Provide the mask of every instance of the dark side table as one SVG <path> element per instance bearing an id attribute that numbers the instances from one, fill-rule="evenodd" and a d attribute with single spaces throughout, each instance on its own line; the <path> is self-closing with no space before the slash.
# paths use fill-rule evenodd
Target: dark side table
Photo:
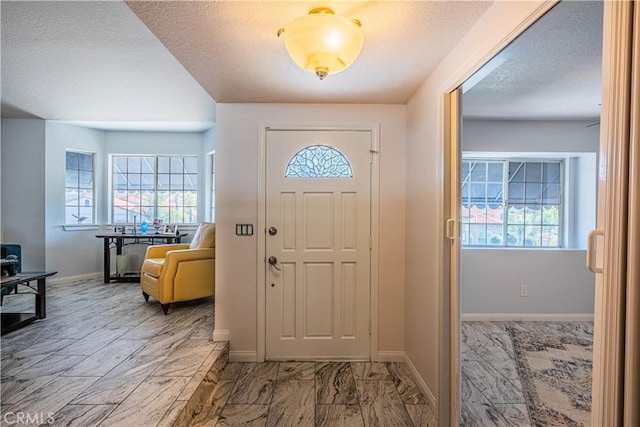
<path id="1" fill-rule="evenodd" d="M 103 263 L 104 275 L 104 283 L 110 283 L 111 281 L 122 282 L 140 282 L 140 274 L 131 274 L 120 276 L 116 274 L 112 275 L 110 271 L 111 250 L 114 246 L 116 250 L 116 255 L 121 255 L 123 246 L 130 244 L 154 244 L 158 241 L 166 244 L 181 243 L 181 238 L 187 236 L 187 233 L 173 234 L 141 234 L 103 233 L 95 236 L 104 240 L 104 259 Z"/>
<path id="2" fill-rule="evenodd" d="M 38 319 L 42 319 L 46 318 L 46 289 L 45 285 L 46 278 L 54 275 L 58 272 L 23 272 L 13 276 L 2 276 L 0 280 L 2 299 L 13 294 L 22 294 L 27 293 L 35 295 L 35 313 L 20 313 L 2 312 L 1 317 L 2 326 L 1 331 L 2 335 L 22 327 Z M 37 288 L 30 285 L 32 281 L 37 281 Z"/>

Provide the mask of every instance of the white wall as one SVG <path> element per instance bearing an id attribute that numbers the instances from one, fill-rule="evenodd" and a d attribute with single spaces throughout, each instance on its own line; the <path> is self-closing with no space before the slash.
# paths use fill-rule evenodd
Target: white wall
<path id="1" fill-rule="evenodd" d="M 45 186 L 45 194 L 46 206 L 45 213 L 46 230 L 45 234 L 47 270 L 58 271 L 57 278 L 95 273 L 102 270 L 103 248 L 102 240 L 95 237 L 98 229 L 76 229 L 72 231 L 65 231 L 63 227 L 65 223 L 65 186 L 66 164 L 65 150 L 70 149 L 94 153 L 94 164 L 96 216 L 96 223 L 100 224 L 104 221 L 105 187 L 105 176 L 104 163 L 100 161 L 103 157 L 105 135 L 103 131 L 48 121 L 46 125 L 46 153 L 47 175 Z"/>
<path id="2" fill-rule="evenodd" d="M 463 120 L 463 151 L 465 155 L 490 156 L 495 153 L 525 157 L 541 157 L 536 151 L 552 157 L 565 159 L 565 237 L 564 247 L 584 250 L 479 249 L 463 249 L 461 261 L 461 280 L 462 312 L 475 314 L 552 313 L 560 314 L 573 313 L 593 314 L 595 277 L 586 269 L 586 244 L 589 231 L 595 228 L 597 171 L 596 166 L 596 155 L 599 145 L 599 128 L 595 126 L 587 127 L 594 121 L 527 121 Z M 525 298 L 520 297 L 520 285 L 528 285 L 530 296 Z"/>
<path id="3" fill-rule="evenodd" d="M 456 88 L 476 70 L 497 53 L 496 46 L 504 46 L 551 5 L 542 2 L 530 1 L 526 2 L 495 2 L 463 39 L 438 66 L 407 104 L 407 157 L 406 178 L 407 186 L 405 320 L 405 353 L 428 389 L 438 410 L 441 424 L 448 425 L 448 377 L 448 370 L 449 322 L 440 323 L 440 318 L 446 318 L 446 298 L 449 293 L 448 272 L 442 269 L 445 249 L 443 208 L 444 178 L 444 94 Z"/>
<path id="4" fill-rule="evenodd" d="M 219 104 L 217 106 L 216 167 L 217 229 L 216 309 L 215 331 L 229 331 L 232 351 L 255 353 L 257 349 L 257 277 L 257 269 L 263 266 L 256 263 L 257 249 L 257 237 L 235 237 L 235 223 L 257 224 L 258 206 L 258 178 L 257 174 L 259 131 L 259 122 L 298 125 L 327 125 L 380 123 L 380 210 L 379 233 L 380 238 L 379 293 L 379 351 L 401 351 L 404 347 L 404 335 L 402 319 L 404 300 L 405 184 L 403 172 L 405 163 L 405 106 L 392 105 L 239 104 Z"/>
<path id="5" fill-rule="evenodd" d="M 578 250 L 494 249 L 468 249 L 461 250 L 461 282 L 462 312 L 470 315 L 485 314 L 560 314 L 559 318 L 566 314 L 580 314 L 593 315 L 595 277 L 586 267 L 585 251 Z M 526 285 L 528 289 L 528 297 L 520 297 L 520 285 Z"/>
<path id="6" fill-rule="evenodd" d="M 43 271 L 47 266 L 45 261 L 45 183 L 47 176 L 47 167 L 45 163 L 45 121 L 38 119 L 2 119 L 2 196 L 2 242 L 20 244 L 22 248 L 22 271 Z"/>

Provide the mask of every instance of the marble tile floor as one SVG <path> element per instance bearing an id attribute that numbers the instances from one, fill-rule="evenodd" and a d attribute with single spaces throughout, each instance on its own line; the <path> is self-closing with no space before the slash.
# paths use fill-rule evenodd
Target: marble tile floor
<path id="1" fill-rule="evenodd" d="M 228 363 L 220 376 L 207 406 L 197 419 L 192 420 L 191 426 L 280 426 L 284 427 L 325 426 L 376 426 L 438 426 L 437 421 L 404 363 L 334 362 L 266 362 L 262 363 Z"/>
<path id="2" fill-rule="evenodd" d="M 2 415 L 11 421 L 17 413 L 31 414 L 31 422 L 20 425 L 37 425 L 51 415 L 52 425 L 103 426 L 167 426 L 172 424 L 214 362 L 229 345 L 213 342 L 214 312 L 213 298 L 172 305 L 168 316 L 163 315 L 160 305 L 152 300 L 145 302 L 137 283 L 117 283 L 105 284 L 97 280 L 47 285 L 47 318 L 2 336 L 0 340 L 0 400 Z M 32 311 L 33 295 L 12 295 L 4 298 L 3 311 Z"/>
<path id="3" fill-rule="evenodd" d="M 54 425 L 103 426 L 170 426 L 181 417 L 194 426 L 235 425 L 409 426 L 413 425 L 436 426 L 437 422 L 404 364 L 315 362 L 228 363 L 225 369 L 227 344 L 211 342 L 214 308 L 213 299 L 173 305 L 168 316 L 163 316 L 159 303 L 145 302 L 136 283 L 103 284 L 100 280 L 47 285 L 47 318 L 0 337 L 0 403 L 2 415 L 28 412 L 39 416 L 21 425 L 37 425 L 51 413 Z M 549 333 L 570 331 L 579 337 L 592 339 L 593 322 L 463 322 L 461 349 L 462 371 L 462 418 L 460 424 L 464 426 L 529 426 L 530 422 L 506 326 Z M 33 296 L 7 296 L 0 311 L 31 311 Z M 210 376 L 216 380 L 209 383 L 213 391 L 205 407 L 192 397 Z M 199 417 L 193 420 L 184 414 L 191 405 L 197 405 Z M 207 370 L 217 362 L 220 373 Z"/>
<path id="4" fill-rule="evenodd" d="M 461 397 L 462 403 L 460 425 L 468 427 L 511 426 L 530 426 L 531 424 L 521 382 L 516 365 L 512 342 L 506 328 L 510 326 L 527 331 L 536 331 L 551 335 L 559 332 L 570 333 L 580 338 L 593 340 L 593 322 L 548 322 L 544 321 L 516 322 L 486 322 L 464 321 L 461 330 Z"/>

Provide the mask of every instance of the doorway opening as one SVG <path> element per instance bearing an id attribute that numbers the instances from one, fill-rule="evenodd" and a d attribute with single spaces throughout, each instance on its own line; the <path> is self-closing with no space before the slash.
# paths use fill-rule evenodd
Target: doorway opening
<path id="1" fill-rule="evenodd" d="M 459 196 L 457 209 L 460 222 L 459 254 L 460 384 L 462 425 L 493 425 L 499 420 L 507 424 L 548 424 L 568 421 L 590 424 L 591 378 L 593 345 L 594 277 L 586 268 L 587 235 L 595 227 L 602 51 L 602 2 L 560 2 L 462 85 L 458 170 L 455 194 Z"/>

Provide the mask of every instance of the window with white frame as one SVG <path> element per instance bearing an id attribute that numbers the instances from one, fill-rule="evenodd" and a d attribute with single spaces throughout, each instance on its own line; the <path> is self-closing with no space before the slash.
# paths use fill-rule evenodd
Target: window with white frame
<path id="1" fill-rule="evenodd" d="M 464 158 L 462 162 L 461 177 L 462 185 L 461 190 L 462 246 L 503 247 L 545 247 L 556 248 L 562 246 L 563 190 L 563 160 L 535 159 L 520 160 L 512 159 L 482 159 Z"/>
<path id="2" fill-rule="evenodd" d="M 95 197 L 94 174 L 94 153 L 91 153 L 67 150 L 66 155 L 65 182 L 65 224 L 95 224 Z"/>
<path id="3" fill-rule="evenodd" d="M 198 222 L 197 213 L 198 189 L 198 161 L 196 156 L 134 156 L 112 155 L 112 223 L 133 223 L 135 214 L 137 223 L 144 221 L 151 224 L 154 218 L 161 219 L 164 223 L 193 224 Z"/>
<path id="4" fill-rule="evenodd" d="M 215 223 L 215 165 L 215 151 L 210 155 L 211 159 L 211 190 L 210 211 L 210 221 Z"/>

